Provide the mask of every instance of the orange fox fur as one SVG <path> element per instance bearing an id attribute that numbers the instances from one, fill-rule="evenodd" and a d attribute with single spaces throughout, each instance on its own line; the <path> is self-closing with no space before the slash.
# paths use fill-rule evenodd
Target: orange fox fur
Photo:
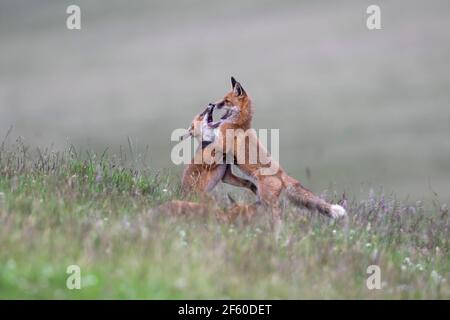
<path id="1" fill-rule="evenodd" d="M 232 154 L 236 159 L 238 150 L 244 150 L 246 156 L 244 163 L 236 163 L 240 170 L 254 180 L 257 187 L 259 197 L 263 204 L 272 209 L 272 214 L 275 219 L 280 219 L 281 215 L 279 200 L 281 193 L 285 190 L 288 198 L 294 203 L 308 208 L 312 210 L 317 210 L 321 213 L 334 218 L 345 215 L 345 209 L 338 205 L 333 205 L 325 201 L 317 196 L 309 190 L 302 186 L 300 182 L 287 174 L 278 163 L 274 161 L 254 134 L 249 134 L 248 140 L 240 138 L 236 135 L 232 136 L 234 141 L 231 143 L 227 143 L 227 130 L 249 130 L 252 126 L 253 109 L 251 100 L 241 85 L 232 76 L 232 91 L 226 94 L 224 98 L 212 105 L 215 108 L 228 110 L 229 116 L 220 122 L 218 136 L 210 147 L 215 150 L 227 154 Z M 256 144 L 258 152 L 262 157 L 258 157 L 257 161 L 253 164 L 248 161 L 250 150 L 249 146 L 251 142 Z M 263 174 L 263 169 L 271 166 L 277 168 L 273 174 Z"/>
<path id="2" fill-rule="evenodd" d="M 203 195 L 213 189 L 219 181 L 239 187 L 247 188 L 256 194 L 256 185 L 250 181 L 234 175 L 231 170 L 231 165 L 223 163 L 221 164 L 210 161 L 208 165 L 204 160 L 206 158 L 211 159 L 211 155 L 206 154 L 202 145 L 204 141 L 204 135 L 209 131 L 214 130 L 208 127 L 208 117 L 212 117 L 212 108 L 208 107 L 207 109 L 195 117 L 190 127 L 186 136 L 191 136 L 197 139 L 200 144 L 190 164 L 186 165 L 182 175 L 182 191 L 183 195 L 192 194 L 198 194 Z"/>
<path id="3" fill-rule="evenodd" d="M 174 215 L 189 216 L 206 216 L 212 213 L 214 213 L 216 217 L 220 222 L 233 223 L 240 217 L 243 222 L 248 222 L 256 215 L 258 208 L 258 203 L 256 203 L 249 205 L 238 204 L 228 195 L 231 206 L 225 210 L 218 207 L 216 203 L 199 203 L 187 201 L 173 200 L 162 204 L 155 208 L 157 211 L 164 212 Z"/>
<path id="4" fill-rule="evenodd" d="M 196 138 L 200 144 L 190 164 L 186 165 L 182 175 L 182 191 L 183 195 L 195 194 L 201 196 L 201 203 L 187 201 L 173 200 L 162 204 L 156 208 L 156 210 L 177 215 L 183 215 L 187 216 L 196 215 L 205 216 L 211 213 L 215 213 L 217 220 L 224 222 L 234 222 L 238 217 L 242 217 L 244 221 L 249 221 L 256 212 L 258 204 L 248 205 L 237 204 L 230 196 L 229 198 L 232 203 L 231 208 L 224 210 L 218 207 L 206 193 L 211 190 L 221 181 L 235 186 L 247 188 L 256 194 L 256 187 L 254 183 L 236 176 L 232 173 L 230 165 L 221 163 L 214 163 L 212 155 L 204 153 L 203 142 L 211 142 L 204 139 L 214 139 L 214 129 L 207 126 L 211 118 L 212 121 L 212 114 L 213 108 L 209 107 L 195 117 L 186 135 L 182 137 L 182 139 L 190 136 Z M 207 158 L 210 160 L 205 162 L 203 158 Z"/>

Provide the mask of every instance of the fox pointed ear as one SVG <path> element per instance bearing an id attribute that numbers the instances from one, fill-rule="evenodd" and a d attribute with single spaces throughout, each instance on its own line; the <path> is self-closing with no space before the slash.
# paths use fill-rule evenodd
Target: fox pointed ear
<path id="1" fill-rule="evenodd" d="M 234 88 L 234 92 L 237 97 L 247 96 L 246 95 L 246 94 L 245 90 L 244 90 L 239 82 L 237 82 Z"/>
<path id="2" fill-rule="evenodd" d="M 245 90 L 243 88 L 239 82 L 237 82 L 232 76 L 232 85 L 234 79 L 233 92 L 237 97 L 245 96 L 246 94 Z"/>
<path id="3" fill-rule="evenodd" d="M 228 199 L 231 205 L 232 203 L 233 205 L 237 203 L 236 202 L 231 196 L 228 192 L 227 195 Z"/>
<path id="4" fill-rule="evenodd" d="M 233 90 L 237 82 L 233 76 L 231 76 L 231 80 L 232 88 Z"/>

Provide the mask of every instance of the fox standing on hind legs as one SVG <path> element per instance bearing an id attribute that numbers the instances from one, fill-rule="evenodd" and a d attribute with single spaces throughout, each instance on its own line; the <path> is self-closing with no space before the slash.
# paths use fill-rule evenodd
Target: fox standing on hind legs
<path id="1" fill-rule="evenodd" d="M 256 187 L 254 183 L 250 181 L 234 175 L 231 170 L 231 165 L 227 164 L 223 161 L 217 162 L 213 161 L 212 155 L 205 152 L 205 147 L 213 142 L 218 131 L 218 123 L 212 124 L 213 119 L 212 114 L 214 108 L 208 106 L 204 111 L 196 116 L 188 130 L 188 133 L 180 139 L 184 139 L 190 136 L 199 140 L 199 146 L 190 164 L 186 165 L 182 177 L 182 191 L 183 195 L 194 194 L 198 194 L 203 195 L 213 189 L 220 181 L 239 187 L 247 188 L 256 194 Z"/>
<path id="2" fill-rule="evenodd" d="M 273 217 L 278 221 L 281 217 L 281 211 L 279 200 L 281 193 L 285 190 L 288 198 L 294 203 L 319 212 L 333 218 L 337 218 L 346 215 L 345 209 L 339 205 L 328 203 L 301 185 L 299 181 L 288 175 L 270 155 L 258 139 L 252 128 L 253 109 L 251 100 L 239 82 L 231 77 L 232 90 L 224 98 L 214 104 L 210 104 L 211 107 L 226 110 L 226 118 L 221 120 L 218 134 L 213 145 L 208 147 L 224 154 L 230 154 L 235 160 L 239 169 L 245 174 L 255 180 L 259 196 L 263 204 L 272 209 Z M 253 162 L 248 160 L 252 158 L 258 160 Z M 256 158 L 252 152 L 257 152 Z M 244 156 L 244 161 L 238 160 Z"/>

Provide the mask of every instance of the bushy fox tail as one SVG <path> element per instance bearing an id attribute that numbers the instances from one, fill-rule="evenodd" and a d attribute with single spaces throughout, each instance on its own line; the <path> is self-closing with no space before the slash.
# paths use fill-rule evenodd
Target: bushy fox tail
<path id="1" fill-rule="evenodd" d="M 286 188 L 286 194 L 289 200 L 293 202 L 296 206 L 297 205 L 303 206 L 311 210 L 316 210 L 323 214 L 324 214 L 333 218 L 337 218 L 346 215 L 346 210 L 341 206 L 337 204 L 333 205 L 320 198 L 313 193 L 309 190 L 301 185 L 300 182 L 291 177 L 287 175 L 283 177 L 283 182 Z"/>

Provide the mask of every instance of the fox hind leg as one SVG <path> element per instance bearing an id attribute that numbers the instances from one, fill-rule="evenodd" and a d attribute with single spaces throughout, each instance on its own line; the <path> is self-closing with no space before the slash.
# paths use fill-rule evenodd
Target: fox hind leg
<path id="1" fill-rule="evenodd" d="M 220 164 L 222 165 L 217 165 L 214 169 L 208 172 L 209 177 L 208 178 L 208 182 L 205 187 L 205 192 L 209 192 L 217 185 L 219 181 L 221 181 L 226 171 L 226 164 Z"/>
<path id="2" fill-rule="evenodd" d="M 241 187 L 246 188 L 253 192 L 256 196 L 257 194 L 257 188 L 255 184 L 249 180 L 234 175 L 231 169 L 231 165 L 227 163 L 226 167 L 227 166 L 224 174 L 222 178 L 222 182 L 238 187 Z"/>
<path id="3" fill-rule="evenodd" d="M 281 193 L 283 189 L 283 183 L 278 177 L 274 176 L 262 176 L 258 181 L 257 185 L 258 189 L 258 193 L 264 206 L 270 210 L 272 215 L 272 224 L 276 240 L 279 240 L 280 235 L 282 228 L 282 211 L 279 200 Z"/>

